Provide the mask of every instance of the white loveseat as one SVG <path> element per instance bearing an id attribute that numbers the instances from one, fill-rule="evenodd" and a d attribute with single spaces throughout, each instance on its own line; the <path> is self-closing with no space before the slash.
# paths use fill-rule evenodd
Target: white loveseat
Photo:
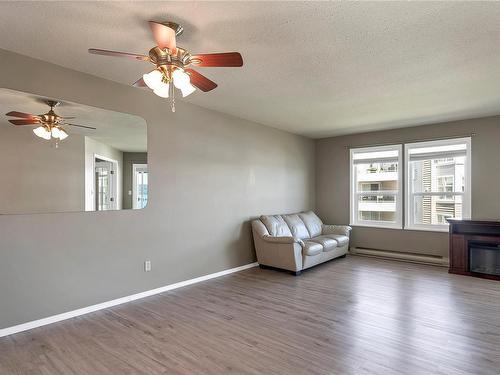
<path id="1" fill-rule="evenodd" d="M 309 211 L 295 214 L 262 216 L 256 220 L 252 221 L 252 228 L 258 262 L 263 267 L 270 267 L 288 270 L 298 276 L 301 271 L 334 258 L 345 256 L 349 248 L 349 238 L 351 227 L 343 225 L 325 225 L 314 212 Z"/>

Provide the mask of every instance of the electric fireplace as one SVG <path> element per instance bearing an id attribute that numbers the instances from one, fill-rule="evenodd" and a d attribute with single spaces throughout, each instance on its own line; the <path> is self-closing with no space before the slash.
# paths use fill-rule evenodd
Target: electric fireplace
<path id="1" fill-rule="evenodd" d="M 449 235 L 450 239 L 449 252 L 450 264 L 449 271 L 450 273 L 495 279 L 500 281 L 500 221 L 463 220 L 449 219 L 450 227 Z"/>

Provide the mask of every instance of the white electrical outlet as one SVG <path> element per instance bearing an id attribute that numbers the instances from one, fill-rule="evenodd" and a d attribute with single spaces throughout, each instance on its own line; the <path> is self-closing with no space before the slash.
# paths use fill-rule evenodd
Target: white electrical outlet
<path id="1" fill-rule="evenodd" d="M 144 263 L 144 271 L 147 272 L 151 271 L 151 262 L 150 260 L 146 260 Z"/>

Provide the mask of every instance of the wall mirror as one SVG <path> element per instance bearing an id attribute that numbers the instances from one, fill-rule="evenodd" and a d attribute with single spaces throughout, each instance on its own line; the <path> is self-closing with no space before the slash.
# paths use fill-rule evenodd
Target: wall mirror
<path id="1" fill-rule="evenodd" d="M 147 206 L 148 198 L 147 126 L 145 120 L 137 116 L 35 95 L 7 89 L 0 89 L 0 150 L 1 176 L 0 191 L 0 214 L 16 214 L 133 209 L 141 209 Z"/>

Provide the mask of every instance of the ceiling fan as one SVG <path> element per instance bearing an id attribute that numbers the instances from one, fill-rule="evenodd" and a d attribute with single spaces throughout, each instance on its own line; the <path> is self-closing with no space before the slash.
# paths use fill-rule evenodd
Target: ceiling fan
<path id="1" fill-rule="evenodd" d="M 40 115 L 36 115 L 14 111 L 5 114 L 7 116 L 19 118 L 17 119 L 7 120 L 11 123 L 18 126 L 27 125 L 41 125 L 32 131 L 39 137 L 48 140 L 55 139 L 56 143 L 65 139 L 68 137 L 68 133 L 65 131 L 64 126 L 71 126 L 95 130 L 96 128 L 88 126 L 67 123 L 66 120 L 75 118 L 73 117 L 61 117 L 54 112 L 54 107 L 58 106 L 60 102 L 49 100 L 44 102 L 51 108 L 48 112 Z"/>
<path id="2" fill-rule="evenodd" d="M 243 60 L 241 54 L 237 52 L 233 52 L 191 55 L 187 50 L 177 46 L 175 38 L 183 33 L 183 26 L 173 22 L 162 22 L 148 21 L 157 45 L 150 50 L 148 55 L 121 52 L 98 49 L 88 49 L 89 53 L 108 56 L 125 57 L 152 63 L 156 68 L 151 72 L 144 74 L 142 78 L 136 81 L 132 86 L 141 87 L 149 87 L 157 95 L 164 98 L 171 98 L 172 111 L 175 112 L 174 87 L 180 90 L 183 97 L 190 95 L 197 88 L 205 92 L 215 89 L 218 85 L 189 66 L 206 67 L 243 67 Z"/>

